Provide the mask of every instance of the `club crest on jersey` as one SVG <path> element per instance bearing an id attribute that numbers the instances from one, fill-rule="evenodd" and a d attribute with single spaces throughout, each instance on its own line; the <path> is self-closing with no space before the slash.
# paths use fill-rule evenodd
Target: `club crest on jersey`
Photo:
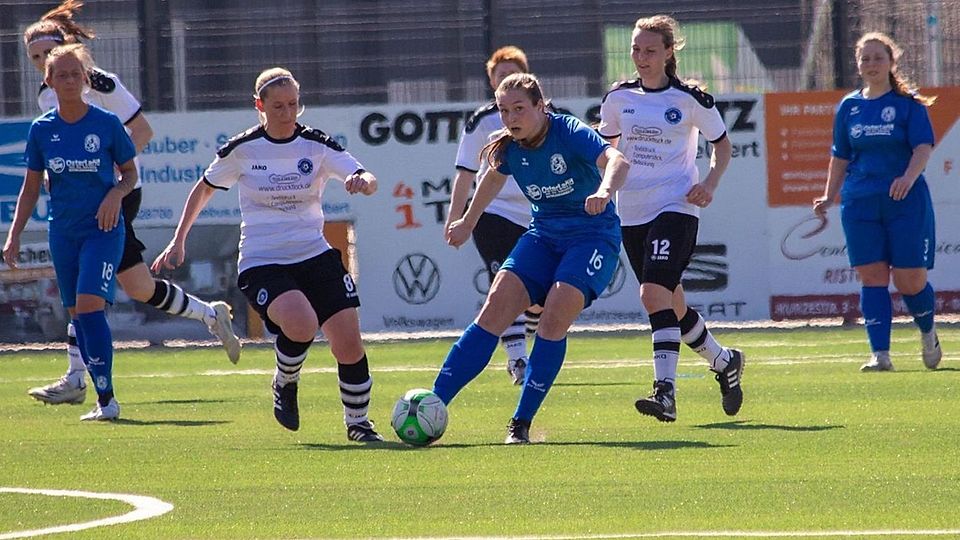
<path id="1" fill-rule="evenodd" d="M 84 140 L 84 147 L 87 152 L 94 153 L 100 150 L 100 139 L 98 135 L 94 134 L 88 134 Z"/>
<path id="2" fill-rule="evenodd" d="M 60 157 L 54 157 L 49 160 L 47 166 L 51 171 L 58 174 L 63 172 L 65 168 L 65 160 Z"/>
<path id="3" fill-rule="evenodd" d="M 299 171 L 303 174 L 309 174 L 314 170 L 314 165 L 312 161 L 308 158 L 304 158 L 299 161 L 297 166 Z"/>
<path id="4" fill-rule="evenodd" d="M 262 288 L 258 292 L 256 299 L 257 304 L 261 306 L 265 305 L 267 302 L 269 297 L 268 293 L 266 289 Z"/>
<path id="5" fill-rule="evenodd" d="M 670 124 L 675 125 L 679 123 L 682 119 L 682 113 L 678 108 L 672 107 L 665 111 L 664 116 L 665 120 Z"/>
<path id="6" fill-rule="evenodd" d="M 561 154 L 558 153 L 551 156 L 550 161 L 551 170 L 554 174 L 559 175 L 564 174 L 567 170 L 567 166 Z"/>
<path id="7" fill-rule="evenodd" d="M 891 106 L 887 106 L 882 109 L 881 114 L 881 119 L 885 122 L 892 122 L 896 116 L 896 112 L 895 108 Z"/>

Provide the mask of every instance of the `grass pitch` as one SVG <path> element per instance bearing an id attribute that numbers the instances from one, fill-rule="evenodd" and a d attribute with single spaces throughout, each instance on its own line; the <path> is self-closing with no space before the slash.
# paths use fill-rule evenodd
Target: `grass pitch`
<path id="1" fill-rule="evenodd" d="M 274 361 L 271 348 L 245 348 L 239 367 L 229 364 L 219 349 L 118 351 L 115 361 L 117 397 L 122 407 L 122 421 L 91 425 L 77 421 L 94 404 L 92 389 L 84 406 L 45 406 L 27 397 L 26 388 L 56 380 L 66 364 L 63 353 L 5 353 L 0 360 L 0 486 L 150 495 L 174 505 L 174 511 L 150 520 L 72 533 L 70 538 L 259 538 L 508 536 L 590 538 L 679 533 L 710 538 L 712 533 L 814 533 L 846 531 L 863 536 L 918 537 L 923 531 L 960 534 L 960 381 L 957 326 L 939 330 L 946 355 L 940 371 L 926 371 L 919 358 L 919 339 L 914 327 L 898 326 L 894 333 L 894 373 L 860 374 L 857 367 L 869 354 L 862 329 L 749 330 L 718 332 L 720 341 L 746 351 L 745 404 L 737 418 L 724 416 L 713 374 L 687 348 L 681 352 L 677 423 L 662 424 L 634 412 L 633 400 L 649 392 L 652 375 L 649 334 L 591 336 L 571 335 L 565 367 L 532 428 L 533 446 L 504 446 L 505 425 L 514 411 L 519 388 L 510 385 L 500 350 L 488 369 L 451 404 L 448 432 L 433 446 L 420 449 L 402 445 L 388 425 L 393 402 L 409 387 L 430 387 L 451 340 L 372 344 L 367 348 L 375 379 L 371 416 L 388 442 L 366 447 L 346 440 L 333 360 L 324 344 L 312 347 L 300 388 L 302 430 L 289 433 L 274 422 L 269 384 Z M 125 513 L 130 507 L 121 502 L 0 493 L 0 538 L 22 530 L 89 521 Z"/>

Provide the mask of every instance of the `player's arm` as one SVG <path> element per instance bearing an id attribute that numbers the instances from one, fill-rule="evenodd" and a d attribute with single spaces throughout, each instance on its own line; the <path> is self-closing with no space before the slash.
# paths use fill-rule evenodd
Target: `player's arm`
<path id="1" fill-rule="evenodd" d="M 902 176 L 895 178 L 890 187 L 889 196 L 893 199 L 897 201 L 901 200 L 905 198 L 916 181 L 925 168 L 932 152 L 933 144 L 920 144 L 914 148 L 906 170 Z"/>
<path id="2" fill-rule="evenodd" d="M 458 167 L 455 175 L 451 192 L 451 199 L 444 230 L 448 229 L 451 224 L 462 217 L 465 212 L 471 189 L 476 179 L 476 172 L 468 170 L 464 168 Z"/>
<path id="3" fill-rule="evenodd" d="M 181 265 L 185 258 L 185 245 L 188 234 L 199 215 L 216 192 L 215 188 L 208 184 L 205 178 L 201 178 L 194 186 L 186 202 L 173 238 L 166 248 L 156 258 L 151 266 L 151 270 L 156 273 L 164 269 L 173 269 Z"/>
<path id="4" fill-rule="evenodd" d="M 813 210 L 816 215 L 820 217 L 825 217 L 826 212 L 833 204 L 844 180 L 849 161 L 836 156 L 831 156 L 828 168 L 828 176 L 823 195 L 815 199 L 813 205 Z"/>
<path id="5" fill-rule="evenodd" d="M 151 126 L 144 115 L 139 113 L 126 123 L 126 128 L 130 129 L 130 136 L 138 154 L 142 152 L 152 138 L 154 133 Z"/>
<path id="6" fill-rule="evenodd" d="M 732 155 L 732 145 L 728 137 L 725 133 L 719 140 L 711 142 L 712 150 L 708 174 L 701 182 L 693 186 L 687 195 L 687 202 L 702 207 L 706 207 L 712 202 L 714 193 L 719 184 L 720 179 L 729 165 Z"/>
<path id="7" fill-rule="evenodd" d="M 607 146 L 597 159 L 596 163 L 598 168 L 603 171 L 603 177 L 600 185 L 595 193 L 587 197 L 584 204 L 585 211 L 591 215 L 597 215 L 603 212 L 614 194 L 620 190 L 623 186 L 630 168 L 629 164 L 621 152 L 614 148 Z"/>
<path id="8" fill-rule="evenodd" d="M 116 184 L 106 195 L 98 208 L 96 216 L 100 230 L 109 231 L 117 227 L 121 215 L 122 199 L 134 189 L 138 179 L 138 172 L 132 158 L 118 166 L 120 179 Z"/>
<path id="9" fill-rule="evenodd" d="M 13 222 L 9 230 L 3 249 L 3 260 L 12 268 L 16 268 L 20 249 L 20 236 L 34 210 L 38 200 L 43 179 L 43 171 L 35 171 L 28 168 L 17 201 Z"/>
<path id="10" fill-rule="evenodd" d="M 457 248 L 466 242 L 486 208 L 501 190 L 508 177 L 491 167 L 482 175 L 473 198 L 466 212 L 463 217 L 452 222 L 446 230 L 445 238 L 448 244 Z"/>

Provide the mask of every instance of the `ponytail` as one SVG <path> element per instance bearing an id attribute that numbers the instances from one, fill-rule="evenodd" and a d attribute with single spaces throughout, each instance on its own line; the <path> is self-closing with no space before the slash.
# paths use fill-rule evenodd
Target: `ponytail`
<path id="1" fill-rule="evenodd" d="M 80 25 L 74 19 L 74 15 L 83 6 L 83 2 L 79 0 L 64 0 L 60 5 L 44 14 L 39 20 L 28 27 L 24 32 L 23 39 L 25 44 L 28 45 L 35 41 L 43 39 L 49 39 L 60 44 L 80 43 L 82 39 L 88 40 L 95 38 L 96 34 L 91 28 Z"/>

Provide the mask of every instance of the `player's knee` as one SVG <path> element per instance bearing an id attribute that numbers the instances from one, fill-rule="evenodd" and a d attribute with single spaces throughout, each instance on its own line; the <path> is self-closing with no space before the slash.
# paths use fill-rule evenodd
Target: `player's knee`
<path id="1" fill-rule="evenodd" d="M 356 363 L 364 356 L 365 352 L 359 332 L 357 335 L 353 336 L 342 337 L 336 340 L 330 340 L 331 352 L 338 363 L 350 365 Z"/>
<path id="2" fill-rule="evenodd" d="M 902 295 L 911 296 L 915 295 L 922 291 L 926 286 L 927 280 L 925 273 L 917 272 L 913 272 L 902 274 L 894 272 L 893 280 L 896 288 Z"/>
<path id="3" fill-rule="evenodd" d="M 319 328 L 316 316 L 311 310 L 295 314 L 287 313 L 278 324 L 285 335 L 293 341 L 302 342 L 312 341 L 318 332 Z"/>

